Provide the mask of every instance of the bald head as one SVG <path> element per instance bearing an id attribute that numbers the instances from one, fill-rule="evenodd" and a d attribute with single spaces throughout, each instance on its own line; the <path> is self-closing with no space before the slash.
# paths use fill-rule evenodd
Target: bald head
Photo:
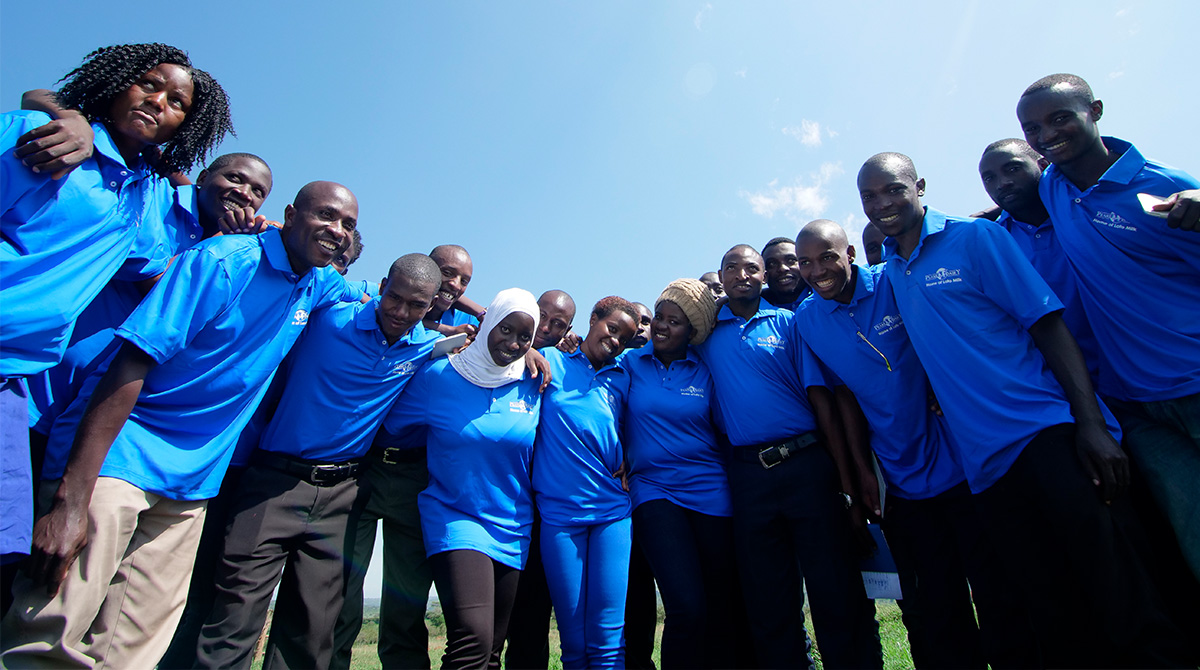
<path id="1" fill-rule="evenodd" d="M 293 206 L 297 209 L 313 209 L 317 203 L 323 203 L 333 200 L 346 200 L 352 202 L 356 216 L 358 204 L 356 197 L 348 188 L 338 183 L 329 181 L 315 181 L 307 184 L 301 188 L 294 199 Z"/>
<path id="2" fill-rule="evenodd" d="M 552 347 L 557 345 L 564 335 L 569 331 L 576 314 L 576 305 L 570 295 L 561 290 L 548 290 L 538 300 L 540 317 L 534 340 L 534 348 Z"/>
<path id="3" fill-rule="evenodd" d="M 818 219 L 809 223 L 802 228 L 796 239 L 796 245 L 800 246 L 805 239 L 819 239 L 844 249 L 849 244 L 846 232 L 841 225 L 833 221 L 825 219 Z"/>
<path id="4" fill-rule="evenodd" d="M 890 174 L 907 178 L 914 182 L 919 179 L 912 159 L 903 154 L 894 152 L 884 152 L 874 155 L 865 161 L 859 172 L 859 179 L 863 177 L 864 173 L 872 173 L 885 172 Z"/>
<path id="5" fill-rule="evenodd" d="M 353 233 L 357 227 L 358 203 L 353 193 L 343 185 L 326 181 L 317 181 L 305 185 L 298 193 L 293 204 L 288 205 L 285 209 L 282 235 L 292 268 L 296 274 L 302 275 L 312 268 L 328 266 L 351 246 Z"/>
<path id="6" fill-rule="evenodd" d="M 795 243 L 800 261 L 800 274 L 817 295 L 824 299 L 848 303 L 854 292 L 853 273 L 854 248 L 849 244 L 846 232 L 842 226 L 832 220 L 820 219 L 809 223 L 799 233 Z"/>

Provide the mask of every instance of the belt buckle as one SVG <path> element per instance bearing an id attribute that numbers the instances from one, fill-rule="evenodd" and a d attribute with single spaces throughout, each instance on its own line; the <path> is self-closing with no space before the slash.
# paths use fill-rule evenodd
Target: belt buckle
<path id="1" fill-rule="evenodd" d="M 337 483 L 337 475 L 340 473 L 342 466 L 316 465 L 311 468 L 310 480 L 313 484 L 318 486 Z"/>
<path id="2" fill-rule="evenodd" d="M 381 459 L 384 464 L 390 465 L 394 465 L 398 464 L 398 461 L 392 460 L 391 455 L 400 450 L 394 447 L 393 447 L 383 449 L 382 459 Z"/>
<path id="3" fill-rule="evenodd" d="M 776 445 L 758 451 L 757 455 L 760 463 L 764 469 L 769 470 L 783 462 L 789 454 L 786 445 Z M 773 456 L 769 461 L 767 457 L 769 453 Z"/>

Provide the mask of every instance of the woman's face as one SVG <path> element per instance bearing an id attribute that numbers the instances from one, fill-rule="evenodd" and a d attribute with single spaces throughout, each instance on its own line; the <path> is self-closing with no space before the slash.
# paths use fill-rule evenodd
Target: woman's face
<path id="1" fill-rule="evenodd" d="M 524 356 L 529 349 L 533 340 L 535 327 L 534 321 L 529 314 L 515 312 L 508 315 L 503 319 L 490 331 L 487 341 L 487 346 L 493 361 L 499 366 L 507 366 Z"/>
<path id="2" fill-rule="evenodd" d="M 594 315 L 591 318 L 589 331 L 581 347 L 588 356 L 594 361 L 610 362 L 621 351 L 637 330 L 638 324 L 634 318 L 623 311 L 615 309 L 605 317 L 599 318 Z"/>
<path id="3" fill-rule="evenodd" d="M 184 122 L 193 102 L 194 87 L 192 77 L 186 68 L 174 64 L 162 63 L 143 74 L 134 84 L 114 98 L 109 112 L 110 126 L 115 144 L 123 151 L 130 150 L 138 153 L 147 146 L 163 144 L 171 139 Z"/>
<path id="4" fill-rule="evenodd" d="M 656 353 L 675 353 L 684 351 L 694 331 L 687 316 L 679 306 L 672 302 L 664 300 L 658 304 L 650 327 L 652 344 Z"/>

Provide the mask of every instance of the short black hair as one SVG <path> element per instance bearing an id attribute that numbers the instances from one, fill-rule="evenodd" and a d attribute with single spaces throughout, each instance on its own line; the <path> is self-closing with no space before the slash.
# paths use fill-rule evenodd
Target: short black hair
<path id="1" fill-rule="evenodd" d="M 220 84 L 206 72 L 193 67 L 186 53 L 173 46 L 157 43 L 108 46 L 95 50 L 86 56 L 83 63 L 58 81 L 65 83 L 56 95 L 59 105 L 80 110 L 90 121 L 106 122 L 113 102 L 117 95 L 134 85 L 144 73 L 164 63 L 178 65 L 187 69 L 193 80 L 193 101 L 183 123 L 170 139 L 161 146 L 160 172 L 187 172 L 204 159 L 216 148 L 227 133 L 235 136 L 228 98 Z"/>
<path id="2" fill-rule="evenodd" d="M 264 159 L 257 155 L 251 153 L 241 152 L 234 152 L 220 155 L 216 158 L 207 166 L 206 170 L 211 171 L 218 170 L 238 160 L 252 160 L 257 162 L 266 168 L 268 172 L 272 172 L 270 166 Z"/>
<path id="3" fill-rule="evenodd" d="M 880 169 L 885 168 L 892 163 L 899 163 L 901 171 L 900 174 L 910 178 L 915 183 L 919 178 L 915 166 L 911 158 L 904 154 L 896 152 L 882 152 L 868 158 L 860 169 L 860 173 L 869 166 Z"/>
<path id="4" fill-rule="evenodd" d="M 1015 138 L 1008 138 L 993 142 L 985 148 L 981 157 L 993 151 L 1011 147 L 1015 152 L 1028 157 L 1035 161 L 1041 160 L 1043 156 L 1024 140 Z"/>
<path id="5" fill-rule="evenodd" d="M 433 248 L 429 254 L 430 257 L 442 256 L 440 254 L 456 251 L 460 252 L 470 258 L 470 255 L 464 247 L 456 244 L 442 244 L 444 245 L 439 245 Z"/>
<path id="6" fill-rule="evenodd" d="M 764 256 L 771 247 L 784 243 L 794 244 L 794 240 L 786 237 L 776 237 L 769 240 L 759 253 Z"/>
<path id="7" fill-rule="evenodd" d="M 428 255 L 417 253 L 411 253 L 403 256 L 394 261 L 389 270 L 387 280 L 390 281 L 398 277 L 405 277 L 416 283 L 425 285 L 440 286 L 441 282 L 441 271 L 436 262 Z"/>
<path id="8" fill-rule="evenodd" d="M 346 253 L 347 259 L 346 267 L 348 267 L 358 260 L 363 252 L 364 248 L 362 240 L 361 234 L 356 227 L 352 232 L 352 240 L 349 248 Z"/>
<path id="9" fill-rule="evenodd" d="M 1043 77 L 1026 88 L 1020 97 L 1026 97 L 1039 92 L 1052 89 L 1059 86 L 1066 86 L 1073 92 L 1076 97 L 1086 105 L 1090 105 L 1094 100 L 1092 89 L 1084 79 L 1076 75 L 1065 73 L 1059 73 Z"/>

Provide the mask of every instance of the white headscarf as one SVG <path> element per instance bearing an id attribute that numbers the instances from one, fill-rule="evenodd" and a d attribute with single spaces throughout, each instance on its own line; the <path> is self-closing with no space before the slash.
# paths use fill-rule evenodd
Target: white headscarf
<path id="1" fill-rule="evenodd" d="M 530 315 L 536 332 L 540 315 L 540 309 L 534 296 L 528 291 L 516 287 L 499 292 L 487 309 L 479 331 L 473 343 L 461 353 L 449 355 L 449 363 L 468 381 L 482 388 L 495 388 L 522 379 L 525 369 L 525 362 L 523 357 L 506 366 L 500 366 L 496 364 L 487 345 L 488 338 L 493 328 L 513 312 Z"/>

